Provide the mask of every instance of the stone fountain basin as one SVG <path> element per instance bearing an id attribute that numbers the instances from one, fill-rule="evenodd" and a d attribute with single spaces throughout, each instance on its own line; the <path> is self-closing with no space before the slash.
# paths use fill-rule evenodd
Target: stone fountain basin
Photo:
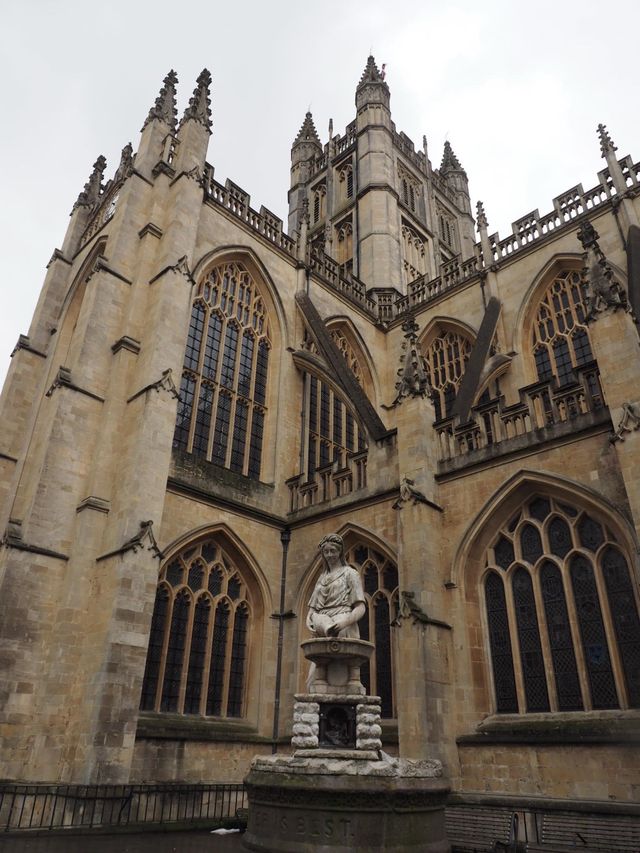
<path id="1" fill-rule="evenodd" d="M 374 650 L 374 644 L 364 640 L 353 638 L 329 637 L 321 637 L 303 641 L 301 645 L 305 658 L 317 665 L 326 665 L 337 660 L 349 661 L 350 665 L 362 665 L 370 659 Z"/>

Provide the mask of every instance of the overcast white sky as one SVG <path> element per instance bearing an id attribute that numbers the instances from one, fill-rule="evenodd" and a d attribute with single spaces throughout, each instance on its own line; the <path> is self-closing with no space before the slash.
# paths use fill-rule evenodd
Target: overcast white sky
<path id="1" fill-rule="evenodd" d="M 581 181 L 586 189 L 597 184 L 597 171 L 603 168 L 595 128 L 600 121 L 607 124 L 621 156 L 640 158 L 640 112 L 637 107 L 638 73 L 636 35 L 637 5 L 630 0 L 607 4 L 586 0 L 539 0 L 535 3 L 496 0 L 448 2 L 444 0 L 329 0 L 312 4 L 298 0 L 114 1 L 101 5 L 85 0 L 4 0 L 0 38 L 0 78 L 3 82 L 3 131 L 0 137 L 0 243 L 2 262 L 2 310 L 0 314 L 0 383 L 19 333 L 26 333 L 52 250 L 61 245 L 72 206 L 98 154 L 106 154 L 110 178 L 124 144 L 131 140 L 137 149 L 140 128 L 170 67 L 179 75 L 179 115 L 185 107 L 203 66 L 213 73 L 213 129 L 208 158 L 222 183 L 228 176 L 251 194 L 253 207 L 263 204 L 286 219 L 290 147 L 309 105 L 324 143 L 330 116 L 338 133 L 354 116 L 354 92 L 369 53 L 386 64 L 393 120 L 419 146 L 426 133 L 433 165 L 438 167 L 447 137 L 468 173 L 472 202 L 483 199 L 491 228 L 506 237 L 513 221 L 535 208 L 549 213 L 553 197 Z"/>

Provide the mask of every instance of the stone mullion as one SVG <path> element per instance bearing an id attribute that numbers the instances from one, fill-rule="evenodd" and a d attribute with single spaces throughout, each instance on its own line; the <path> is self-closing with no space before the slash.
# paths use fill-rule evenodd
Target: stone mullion
<path id="1" fill-rule="evenodd" d="M 236 615 L 236 608 L 234 602 L 228 598 L 230 616 L 227 627 L 227 637 L 225 653 L 224 675 L 223 676 L 221 702 L 221 717 L 228 717 L 229 688 L 231 663 L 233 652 L 233 643 Z"/>

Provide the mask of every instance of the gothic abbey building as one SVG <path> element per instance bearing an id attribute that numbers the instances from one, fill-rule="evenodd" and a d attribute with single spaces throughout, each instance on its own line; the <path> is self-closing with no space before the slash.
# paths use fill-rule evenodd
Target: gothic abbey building
<path id="1" fill-rule="evenodd" d="M 53 252 L 29 334 L 19 336 L 0 403 L 1 718 L 2 778 L 46 782 L 228 781 L 242 779 L 253 755 L 288 749 L 294 693 L 304 690 L 306 670 L 301 651 L 307 602 L 320 568 L 317 542 L 330 531 L 343 535 L 348 561 L 361 572 L 368 606 L 359 631 L 377 647 L 363 677 L 382 702 L 386 751 L 442 760 L 455 793 L 627 803 L 640 798 L 640 628 L 638 601 L 640 510 L 640 166 L 619 156 L 605 126 L 599 128 L 603 167 L 587 190 L 578 184 L 555 198 L 550 213 L 532 212 L 516 221 L 505 240 L 490 231 L 481 202 L 472 207 L 465 170 L 448 142 L 439 167 L 392 123 L 389 87 L 370 56 L 356 91 L 354 121 L 323 144 L 308 113 L 292 146 L 288 227 L 230 180 L 219 184 L 206 157 L 211 125 L 208 72 L 203 71 L 184 115 L 177 122 L 174 72 L 169 73 L 144 125 L 138 149 L 126 146 L 110 180 L 101 157 L 74 206 L 64 243 Z"/>

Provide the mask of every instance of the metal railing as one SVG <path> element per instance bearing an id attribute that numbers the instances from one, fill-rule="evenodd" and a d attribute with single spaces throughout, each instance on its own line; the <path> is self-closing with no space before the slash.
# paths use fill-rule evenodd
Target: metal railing
<path id="1" fill-rule="evenodd" d="M 0 785 L 0 832 L 11 832 L 28 830 L 90 829 L 157 824 L 196 823 L 202 821 L 216 822 L 235 818 L 237 811 L 247 807 L 246 793 L 242 783 L 214 784 L 144 784 L 110 785 L 18 784 L 7 783 Z"/>

